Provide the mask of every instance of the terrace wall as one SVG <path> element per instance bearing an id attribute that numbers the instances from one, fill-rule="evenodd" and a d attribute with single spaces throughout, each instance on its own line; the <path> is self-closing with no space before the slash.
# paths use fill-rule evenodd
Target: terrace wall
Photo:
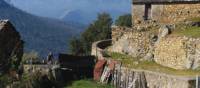
<path id="1" fill-rule="evenodd" d="M 115 87 L 116 88 L 199 88 L 200 86 L 198 85 L 200 82 L 196 82 L 197 78 L 199 81 L 199 77 L 191 76 L 192 77 L 186 76 L 182 76 L 172 75 L 164 73 L 154 72 L 146 70 L 138 69 L 134 69 L 123 67 L 120 66 L 122 65 L 116 64 L 113 73 L 111 82 Z M 103 44 L 104 40 L 103 42 L 99 41 L 98 43 L 94 43 L 95 45 L 99 44 Z M 103 50 L 106 48 L 102 49 L 101 47 L 95 47 Z M 109 47 L 108 45 L 107 47 Z M 99 53 L 101 54 L 103 53 Z M 102 56 L 104 55 L 100 55 Z M 108 57 L 107 59 L 109 59 Z M 199 87 L 196 87 L 197 86 Z"/>
<path id="2" fill-rule="evenodd" d="M 196 79 L 195 77 L 177 76 L 161 73 L 148 71 L 144 70 L 140 70 L 125 68 L 117 68 L 119 69 L 115 69 L 112 83 L 114 84 L 116 88 L 198 88 L 200 87 L 196 87 Z"/>
<path id="3" fill-rule="evenodd" d="M 154 56 L 154 60 L 158 63 L 164 66 L 165 66 L 177 69 L 195 69 L 199 67 L 200 61 L 200 39 L 198 38 L 179 37 L 178 37 L 168 37 L 161 39 L 159 43 L 155 46 Z"/>

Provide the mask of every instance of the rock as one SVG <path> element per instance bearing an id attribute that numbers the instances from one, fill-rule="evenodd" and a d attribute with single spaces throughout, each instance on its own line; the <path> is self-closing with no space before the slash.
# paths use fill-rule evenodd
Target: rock
<path id="1" fill-rule="evenodd" d="M 193 65 L 192 68 L 194 70 L 200 70 L 200 61 L 199 60 L 195 60 Z"/>
<path id="2" fill-rule="evenodd" d="M 141 20 L 136 20 L 135 24 L 141 24 Z"/>
<path id="3" fill-rule="evenodd" d="M 13 60 L 11 59 L 17 59 L 16 64 L 18 64 L 19 66 L 23 53 L 23 41 L 21 39 L 20 35 L 16 30 L 12 24 L 7 20 L 1 20 L 0 23 L 0 64 L 4 65 L 1 68 L 0 66 L 0 71 L 1 69 L 8 70 L 3 68 L 7 68 L 9 67 L 8 64 L 9 63 Z"/>
<path id="4" fill-rule="evenodd" d="M 136 61 L 132 63 L 135 65 L 138 65 L 139 63 L 140 62 Z"/>
<path id="5" fill-rule="evenodd" d="M 142 58 L 146 61 L 154 61 L 154 55 L 152 53 L 148 53 Z"/>
<path id="6" fill-rule="evenodd" d="M 200 26 L 200 22 L 193 22 L 192 21 L 191 26 L 195 26 L 199 27 Z"/>
<path id="7" fill-rule="evenodd" d="M 170 28 L 166 25 L 162 26 L 159 30 L 159 32 L 160 36 L 158 37 L 162 37 L 161 38 L 166 36 L 166 35 L 170 34 Z"/>
<path id="8" fill-rule="evenodd" d="M 146 30 L 145 27 L 139 26 L 138 25 L 137 30 L 140 32 L 144 32 Z"/>
<path id="9" fill-rule="evenodd" d="M 187 69 L 191 69 L 192 68 L 194 64 L 194 60 L 192 58 L 191 60 L 187 60 L 186 67 Z"/>
<path id="10" fill-rule="evenodd" d="M 158 36 L 153 34 L 151 35 L 150 36 L 151 42 L 154 43 L 158 40 Z"/>

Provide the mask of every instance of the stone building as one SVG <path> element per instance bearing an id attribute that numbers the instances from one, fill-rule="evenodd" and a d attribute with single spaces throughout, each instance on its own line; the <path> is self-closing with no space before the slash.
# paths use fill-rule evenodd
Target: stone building
<path id="1" fill-rule="evenodd" d="M 19 65 L 23 54 L 23 40 L 22 42 L 21 37 L 20 35 L 10 21 L 6 20 L 0 20 L 0 72 L 3 71 L 7 70 L 10 65 L 11 62 L 13 58 L 16 59 L 17 57 L 16 65 Z"/>
<path id="2" fill-rule="evenodd" d="M 197 69 L 200 65 L 200 58 L 199 54 L 200 38 L 198 37 L 194 38 L 189 36 L 181 35 L 177 34 L 173 35 L 173 31 L 179 30 L 182 28 L 176 28 L 179 24 L 188 26 L 192 26 L 191 24 L 200 22 L 200 0 L 132 0 L 132 12 L 133 28 L 113 27 L 112 32 L 113 48 L 111 50 L 115 52 L 125 53 L 134 57 L 141 57 L 144 59 L 148 59 L 153 60 L 157 63 L 171 68 L 178 69 Z M 181 29 L 185 29 L 184 27 Z"/>
<path id="3" fill-rule="evenodd" d="M 186 20 L 186 19 L 190 19 L 192 17 L 200 17 L 200 0 L 133 0 L 132 3 L 133 7 L 132 12 L 133 24 L 136 25 L 137 25 L 145 21 L 147 21 L 151 20 L 151 21 L 160 23 L 167 24 L 175 23 Z"/>

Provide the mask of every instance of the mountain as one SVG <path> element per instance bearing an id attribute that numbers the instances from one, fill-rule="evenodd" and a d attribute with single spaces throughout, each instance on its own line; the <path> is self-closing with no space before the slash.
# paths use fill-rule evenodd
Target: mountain
<path id="1" fill-rule="evenodd" d="M 81 24 L 87 25 L 91 23 L 92 21 L 96 20 L 97 16 L 100 12 L 100 11 L 98 12 L 99 11 L 94 12 L 86 11 L 79 10 L 75 10 L 70 12 L 64 17 L 63 16 L 63 21 L 77 22 Z M 106 11 L 101 11 L 101 12 L 105 12 L 110 14 L 114 21 L 118 18 L 118 16 L 125 14 L 129 14 L 128 13 L 117 11 L 119 10 L 110 10 L 112 11 L 108 10 Z"/>
<path id="2" fill-rule="evenodd" d="M 84 24 L 88 24 L 92 22 L 91 21 L 95 19 L 98 13 L 107 12 L 111 14 L 114 19 L 115 19 L 119 16 L 131 12 L 131 1 L 133 0 L 9 0 L 8 2 L 16 7 L 25 11 L 39 16 L 48 17 L 59 19 L 61 19 L 65 21 L 72 21 Z M 79 18 L 81 19 L 78 19 Z"/>
<path id="3" fill-rule="evenodd" d="M 32 51 L 32 50 L 36 51 L 43 56 L 44 56 L 50 51 L 54 52 L 55 53 L 63 52 L 67 52 L 67 46 L 69 39 L 73 36 L 78 36 L 83 27 L 83 26 L 77 24 L 72 22 L 65 23 L 65 22 L 54 19 L 47 18 L 43 17 L 35 16 L 28 13 L 20 10 L 14 7 L 2 0 L 0 0 L 0 19 L 8 19 L 13 23 L 17 30 L 18 31 L 19 31 L 22 37 L 22 38 L 25 42 L 25 51 Z"/>
<path id="4" fill-rule="evenodd" d="M 89 21 L 90 23 L 91 21 L 96 19 L 96 15 L 92 13 L 81 11 L 83 10 L 76 10 L 69 12 L 69 13 L 61 19 L 65 20 L 64 21 L 79 22 L 81 24 L 88 25 Z"/>

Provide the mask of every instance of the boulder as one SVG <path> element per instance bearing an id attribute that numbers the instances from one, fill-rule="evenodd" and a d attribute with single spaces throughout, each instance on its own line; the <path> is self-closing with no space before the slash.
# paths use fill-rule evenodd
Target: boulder
<path id="1" fill-rule="evenodd" d="M 147 53 L 143 58 L 143 60 L 148 61 L 154 61 L 154 55 L 151 53 Z"/>

